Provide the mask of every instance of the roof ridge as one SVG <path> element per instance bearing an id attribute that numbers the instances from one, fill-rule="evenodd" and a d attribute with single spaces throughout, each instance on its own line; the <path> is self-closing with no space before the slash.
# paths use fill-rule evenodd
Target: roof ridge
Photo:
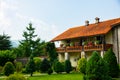
<path id="1" fill-rule="evenodd" d="M 118 18 L 116 18 L 104 20 L 99 22 L 100 23 L 111 21 L 115 20 L 119 20 L 120 18 L 120 17 Z M 73 29 L 81 27 L 85 27 L 85 25 L 79 26 L 80 25 L 76 26 L 75 26 L 68 29 L 69 31 L 69 29 Z M 97 24 L 95 23 L 91 23 L 87 26 Z"/>

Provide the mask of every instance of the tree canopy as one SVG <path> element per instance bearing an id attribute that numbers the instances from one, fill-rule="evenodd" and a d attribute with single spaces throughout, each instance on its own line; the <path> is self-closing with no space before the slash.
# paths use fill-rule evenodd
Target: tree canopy
<path id="1" fill-rule="evenodd" d="M 11 47 L 10 36 L 9 36 L 5 34 L 1 35 L 0 36 L 0 50 L 7 50 L 11 49 Z"/>
<path id="2" fill-rule="evenodd" d="M 24 40 L 20 41 L 19 49 L 17 50 L 21 49 L 19 50 L 22 50 L 23 55 L 27 57 L 28 57 L 32 54 L 30 53 L 33 53 L 33 56 L 39 56 L 44 53 L 44 48 L 43 50 L 45 42 L 40 40 L 40 37 L 39 39 L 35 33 L 35 28 L 32 27 L 32 22 L 31 24 L 30 22 L 28 27 L 26 27 L 26 31 L 23 32 L 23 34 Z"/>

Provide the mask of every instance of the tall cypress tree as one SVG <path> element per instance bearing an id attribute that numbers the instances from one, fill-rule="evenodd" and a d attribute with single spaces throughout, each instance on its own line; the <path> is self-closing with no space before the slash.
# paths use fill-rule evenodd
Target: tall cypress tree
<path id="1" fill-rule="evenodd" d="M 56 60 L 58 59 L 58 53 L 56 51 L 55 44 L 50 42 L 48 42 L 46 46 L 46 50 L 49 57 L 51 63 L 52 63 Z"/>

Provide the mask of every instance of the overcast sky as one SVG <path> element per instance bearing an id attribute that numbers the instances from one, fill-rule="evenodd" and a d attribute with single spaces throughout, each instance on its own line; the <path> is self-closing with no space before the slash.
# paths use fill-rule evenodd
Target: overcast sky
<path id="1" fill-rule="evenodd" d="M 4 34 L 3 33 L 10 35 L 8 36 L 11 36 L 11 40 L 18 40 L 23 39 L 22 35 L 24 30 L 25 30 L 26 26 L 28 26 L 29 22 L 32 22 L 34 28 L 35 26 L 36 30 L 36 34 L 43 40 L 49 41 L 50 40 L 62 32 L 68 29 L 69 28 L 80 25 L 84 25 L 85 20 L 89 20 L 91 24 L 92 22 L 93 24 L 95 16 L 96 17 L 99 17 L 101 21 L 109 19 L 116 18 L 120 17 L 120 0 L 0 0 L 0 34 Z"/>

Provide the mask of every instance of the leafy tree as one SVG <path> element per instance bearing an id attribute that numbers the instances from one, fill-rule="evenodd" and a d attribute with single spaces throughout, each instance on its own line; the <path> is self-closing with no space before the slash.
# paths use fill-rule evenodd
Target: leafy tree
<path id="1" fill-rule="evenodd" d="M 13 51 L 9 50 L 2 50 L 4 51 L 0 51 L 0 65 L 2 66 L 6 65 L 4 64 L 9 61 L 13 63 L 16 57 L 13 53 Z"/>
<path id="2" fill-rule="evenodd" d="M 108 64 L 109 68 L 109 75 L 112 77 L 118 77 L 119 73 L 119 66 L 118 66 L 116 57 L 113 51 L 112 52 L 112 48 L 110 48 L 105 54 L 103 58 Z"/>
<path id="3" fill-rule="evenodd" d="M 53 63 L 56 59 L 57 61 L 58 56 L 57 58 L 58 54 L 56 51 L 55 44 L 50 42 L 48 42 L 46 46 L 46 50 L 49 57 L 51 63 Z"/>
<path id="4" fill-rule="evenodd" d="M 0 50 L 7 50 L 11 49 L 11 47 L 10 36 L 9 36 L 5 34 L 1 35 L 0 36 Z"/>
<path id="5" fill-rule="evenodd" d="M 86 75 L 84 76 L 84 80 L 111 80 L 111 77 L 109 77 L 108 72 L 108 66 L 106 62 L 98 55 L 98 52 L 93 52 L 92 56 L 91 57 L 88 61 L 86 67 Z"/>
<path id="6" fill-rule="evenodd" d="M 29 72 L 32 77 L 34 70 L 35 72 L 35 64 L 33 59 L 33 55 L 31 53 L 30 59 L 26 67 L 26 72 L 27 70 L 28 74 Z"/>
<path id="7" fill-rule="evenodd" d="M 72 69 L 72 68 L 70 60 L 66 60 L 65 63 L 65 70 L 68 74 Z"/>
<path id="8" fill-rule="evenodd" d="M 85 74 L 87 61 L 85 58 L 80 58 L 78 62 L 78 69 L 81 73 Z"/>
<path id="9" fill-rule="evenodd" d="M 40 70 L 43 74 L 44 73 L 48 72 L 48 71 L 51 67 L 50 63 L 46 58 L 44 59 L 43 60 L 41 63 Z"/>
<path id="10" fill-rule="evenodd" d="M 27 31 L 24 31 L 23 34 L 24 40 L 20 41 L 20 46 L 19 44 L 21 51 L 22 49 L 22 54 L 23 52 L 24 56 L 28 57 L 31 55 L 31 51 L 32 52 L 34 56 L 39 56 L 42 52 L 43 54 L 43 47 L 42 47 L 45 42 L 44 41 L 40 42 L 40 38 L 37 38 L 37 35 L 35 35 L 35 28 L 32 27 L 32 22 L 31 24 L 30 22 L 28 27 L 26 27 Z M 41 47 L 41 45 L 42 45 L 42 46 Z"/>
<path id="11" fill-rule="evenodd" d="M 3 71 L 6 76 L 10 76 L 9 75 L 14 73 L 15 69 L 14 65 L 10 62 L 7 62 L 4 67 L 3 70 Z"/>

